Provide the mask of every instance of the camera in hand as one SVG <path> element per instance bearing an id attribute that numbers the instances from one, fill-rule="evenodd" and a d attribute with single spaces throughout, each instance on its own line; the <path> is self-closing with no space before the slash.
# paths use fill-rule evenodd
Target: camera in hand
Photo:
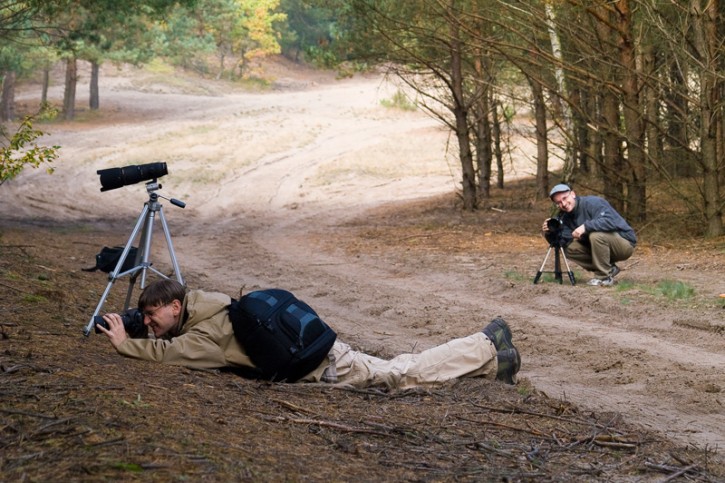
<path id="1" fill-rule="evenodd" d="M 144 317 L 143 312 L 136 308 L 131 308 L 120 314 L 125 329 L 130 338 L 146 338 L 148 334 L 148 330 L 144 323 Z M 98 327 L 99 326 L 109 330 L 108 323 L 100 316 L 94 316 L 95 333 L 102 333 Z"/>

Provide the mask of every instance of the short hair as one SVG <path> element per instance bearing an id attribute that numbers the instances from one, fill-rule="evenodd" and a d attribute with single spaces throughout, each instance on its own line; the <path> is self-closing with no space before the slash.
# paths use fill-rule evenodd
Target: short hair
<path id="1" fill-rule="evenodd" d="M 173 279 L 162 279 L 150 283 L 141 293 L 138 300 L 138 306 L 140 310 L 155 306 L 169 304 L 175 300 L 183 302 L 186 292 L 184 285 Z"/>

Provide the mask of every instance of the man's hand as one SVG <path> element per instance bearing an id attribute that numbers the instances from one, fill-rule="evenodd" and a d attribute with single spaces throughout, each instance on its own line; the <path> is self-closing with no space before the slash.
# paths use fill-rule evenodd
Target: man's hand
<path id="1" fill-rule="evenodd" d="M 108 324 L 109 330 L 101 326 L 97 326 L 109 339 L 114 348 L 118 348 L 128 337 L 122 320 L 120 315 L 115 313 L 110 313 L 103 315 L 103 320 Z"/>
<path id="2" fill-rule="evenodd" d="M 549 223 L 550 218 L 544 220 L 541 230 L 543 235 L 545 236 L 545 234 L 549 232 L 548 221 Z"/>
<path id="3" fill-rule="evenodd" d="M 583 224 L 578 227 L 572 232 L 572 235 L 574 239 L 580 240 L 585 233 L 586 233 L 586 229 L 584 225 L 585 224 Z"/>

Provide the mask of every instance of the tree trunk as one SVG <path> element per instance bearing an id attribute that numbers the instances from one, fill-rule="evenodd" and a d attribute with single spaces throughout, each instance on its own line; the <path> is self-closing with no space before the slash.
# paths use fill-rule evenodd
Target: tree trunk
<path id="1" fill-rule="evenodd" d="M 601 170 L 601 181 L 603 188 L 603 192 L 605 196 L 617 211 L 623 212 L 623 190 L 620 175 L 622 167 L 622 163 L 620 147 L 620 136 L 618 128 L 619 118 L 619 102 L 617 97 L 610 91 L 604 91 L 602 98 L 602 114 L 605 133 L 603 137 L 603 152 Z"/>
<path id="2" fill-rule="evenodd" d="M 645 82 L 642 90 L 644 99 L 644 104 L 647 122 L 645 131 L 647 158 L 657 160 L 659 163 L 664 157 L 663 143 L 659 128 L 662 124 L 660 121 L 659 111 L 660 93 L 656 82 L 650 80 Z M 644 47 L 643 56 L 644 79 L 655 79 L 657 70 L 656 51 L 655 47 L 651 43 Z"/>
<path id="3" fill-rule="evenodd" d="M 63 118 L 66 120 L 70 120 L 74 119 L 75 113 L 75 102 L 77 82 L 77 62 L 75 57 L 66 59 L 66 68 L 65 83 L 63 105 Z"/>
<path id="4" fill-rule="evenodd" d="M 529 76 L 528 80 L 531 87 L 535 119 L 536 138 L 537 148 L 537 167 L 536 174 L 537 198 L 542 199 L 548 198 L 549 187 L 548 164 L 548 147 L 546 109 L 545 101 L 542 87 L 540 83 Z"/>
<path id="5" fill-rule="evenodd" d="M 13 71 L 5 71 L 2 80 L 2 94 L 0 98 L 0 121 L 9 121 L 15 119 L 15 93 L 16 73 Z"/>
<path id="6" fill-rule="evenodd" d="M 628 218 L 641 222 L 646 220 L 646 177 L 647 173 L 644 149 L 644 134 L 643 111 L 640 106 L 639 83 L 640 76 L 637 65 L 633 33 L 633 24 L 632 13 L 629 7 L 629 0 L 619 0 L 617 4 L 618 34 L 618 46 L 622 71 L 623 109 L 627 155 L 626 159 L 629 167 L 626 214 Z"/>
<path id="7" fill-rule="evenodd" d="M 43 69 L 42 91 L 41 94 L 41 105 L 44 106 L 47 104 L 48 100 L 47 100 L 50 81 L 50 66 Z"/>
<path id="8" fill-rule="evenodd" d="M 670 148 L 665 150 L 670 154 L 664 162 L 671 176 L 681 176 L 693 174 L 689 143 L 687 132 L 686 121 L 690 116 L 690 109 L 685 94 L 689 90 L 686 83 L 687 73 L 687 63 L 678 57 L 672 52 L 669 58 L 669 79 L 667 83 L 668 88 L 665 101 L 666 111 L 666 123 L 667 128 L 666 145 Z"/>
<path id="9" fill-rule="evenodd" d="M 577 172 L 589 173 L 589 166 L 587 152 L 589 141 L 589 132 L 587 128 L 587 121 L 582 113 L 592 111 L 585 111 L 582 106 L 587 99 L 586 94 L 581 86 L 577 86 L 579 87 L 570 89 L 570 101 L 573 108 L 572 120 L 575 137 L 573 144 L 573 151 L 576 155 L 577 162 Z"/>
<path id="10" fill-rule="evenodd" d="M 500 103 L 493 96 L 493 90 L 491 90 L 491 99 L 490 104 L 492 108 L 492 124 L 493 136 L 494 156 L 496 160 L 497 170 L 497 187 L 500 189 L 504 189 L 504 171 L 503 162 L 502 139 L 501 117 L 499 115 L 499 111 Z"/>
<path id="11" fill-rule="evenodd" d="M 490 108 L 487 95 L 482 95 L 473 107 L 475 115 L 476 149 L 476 158 L 478 166 L 478 184 L 479 196 L 485 199 L 490 197 L 490 184 L 492 169 L 491 170 L 493 156 L 491 147 L 492 143 L 492 134 L 491 123 L 489 117 Z"/>
<path id="12" fill-rule="evenodd" d="M 219 49 L 218 48 L 219 54 L 219 71 L 216 77 L 216 80 L 220 80 L 222 77 L 224 73 L 225 67 L 225 54 L 223 50 Z M 231 77 L 235 76 L 233 72 Z"/>
<path id="13" fill-rule="evenodd" d="M 601 100 L 602 98 L 601 93 L 593 91 L 588 85 L 585 96 L 586 100 L 583 104 L 589 114 L 588 117 L 596 122 L 586 122 L 586 147 L 584 151 L 584 156 L 587 160 L 582 166 L 586 171 L 594 174 L 601 173 L 601 167 L 603 163 L 602 156 L 602 152 L 603 138 L 601 130 L 596 127 L 602 125 Z"/>
<path id="14" fill-rule="evenodd" d="M 459 146 L 459 157 L 462 169 L 462 186 L 463 208 L 467 211 L 474 211 L 477 206 L 477 199 L 475 173 L 473 161 L 473 154 L 471 149 L 467 107 L 464 98 L 461 45 L 459 34 L 459 26 L 451 7 L 448 13 L 448 18 L 450 30 L 450 46 L 451 88 L 453 99 L 452 111 L 455 118 L 455 127 L 456 135 Z"/>
<path id="15" fill-rule="evenodd" d="M 561 66 L 565 65 L 561 48 L 561 44 L 556 26 L 556 18 L 551 2 L 545 2 L 545 18 L 552 49 L 552 54 L 557 62 L 554 66 L 554 74 L 556 82 L 558 95 L 566 100 L 569 96 L 565 80 L 564 70 Z M 563 171 L 563 177 L 567 182 L 571 177 L 575 169 L 575 158 L 573 152 L 574 151 L 570 141 L 568 141 L 565 148 L 565 157 Z M 562 118 L 561 125 L 564 132 L 565 139 L 569 140 L 573 139 L 571 110 L 567 102 L 561 103 L 562 109 Z"/>
<path id="16" fill-rule="evenodd" d="M 603 133 L 601 174 L 600 179 L 604 195 L 616 210 L 624 213 L 624 202 L 622 178 L 623 164 L 621 146 L 622 139 L 620 129 L 620 89 L 615 88 L 621 84 L 620 72 L 615 67 L 603 63 L 599 66 L 598 77 L 601 83 L 598 87 L 601 91 L 602 128 Z M 605 6 L 595 7 L 598 18 L 596 25 L 596 31 L 603 44 L 615 46 L 618 41 L 614 28 L 616 24 L 611 7 Z M 617 59 L 617 53 L 613 46 L 607 51 L 602 54 L 610 55 L 612 59 Z"/>
<path id="17" fill-rule="evenodd" d="M 700 118 L 701 162 L 703 173 L 703 183 L 702 188 L 704 203 L 704 214 L 707 224 L 705 236 L 714 237 L 723 235 L 722 207 L 723 201 L 720 195 L 718 164 L 717 133 L 723 117 L 721 92 L 722 84 L 718 82 L 717 61 L 719 43 L 716 20 L 717 16 L 717 0 L 708 0 L 703 7 L 701 0 L 691 0 L 691 10 L 694 15 L 695 24 L 694 29 L 694 44 L 703 65 L 700 83 L 700 95 L 701 113 Z"/>
<path id="18" fill-rule="evenodd" d="M 98 110 L 100 105 L 99 96 L 99 70 L 100 66 L 97 62 L 93 61 L 91 65 L 90 91 L 89 106 L 91 110 Z"/>
<path id="19" fill-rule="evenodd" d="M 478 168 L 478 193 L 481 198 L 485 199 L 490 197 L 490 189 L 491 169 L 493 156 L 491 147 L 492 145 L 492 130 L 489 115 L 491 108 L 489 101 L 489 91 L 491 90 L 487 83 L 490 77 L 484 66 L 483 54 L 479 52 L 476 57 L 474 66 L 478 80 L 485 85 L 484 90 L 480 95 L 472 107 L 474 116 L 474 132 L 476 136 L 476 157 Z"/>

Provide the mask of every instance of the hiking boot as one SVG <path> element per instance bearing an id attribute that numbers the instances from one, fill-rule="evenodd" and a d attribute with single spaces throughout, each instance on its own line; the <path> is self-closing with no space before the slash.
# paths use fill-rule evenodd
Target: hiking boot
<path id="1" fill-rule="evenodd" d="M 618 282 L 611 277 L 613 276 L 610 276 L 603 279 L 599 279 L 597 278 L 591 279 L 588 283 L 588 285 L 593 286 L 605 286 L 605 287 L 614 285 Z"/>
<path id="2" fill-rule="evenodd" d="M 612 264 L 612 267 L 609 273 L 609 278 L 613 278 L 620 273 L 621 270 L 615 265 L 617 264 Z"/>
<path id="3" fill-rule="evenodd" d="M 497 358 L 498 366 L 496 379 L 510 385 L 516 385 L 516 374 L 519 372 L 521 364 L 521 360 L 519 352 L 514 348 L 499 351 L 497 354 Z"/>
<path id="4" fill-rule="evenodd" d="M 483 329 L 483 333 L 494 345 L 497 351 L 500 351 L 508 349 L 513 349 L 515 348 L 512 343 L 512 333 L 507 323 L 500 317 L 496 317 Z"/>
<path id="5" fill-rule="evenodd" d="M 600 285 L 603 286 L 613 286 L 617 284 L 617 281 L 612 278 L 614 277 L 610 276 L 605 279 L 602 280 Z"/>

